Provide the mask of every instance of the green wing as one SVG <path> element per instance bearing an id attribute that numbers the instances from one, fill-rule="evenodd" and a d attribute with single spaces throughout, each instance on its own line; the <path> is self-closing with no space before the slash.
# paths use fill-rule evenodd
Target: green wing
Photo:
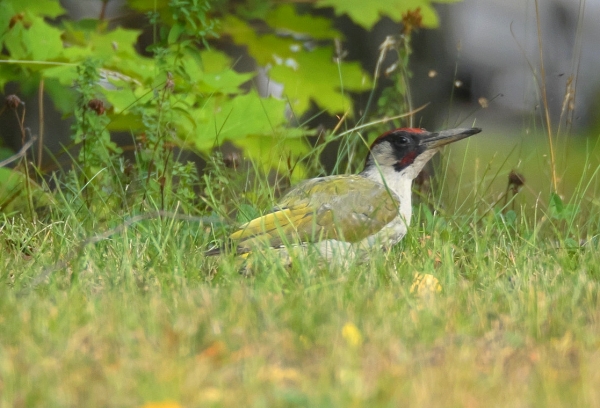
<path id="1" fill-rule="evenodd" d="M 397 216 L 400 203 L 398 197 L 381 184 L 357 175 L 344 175 L 324 177 L 305 181 L 297 186 L 284 196 L 277 207 L 270 213 L 242 225 L 230 238 L 236 242 L 238 252 L 246 252 L 256 245 L 266 245 L 277 247 L 287 243 L 308 242 L 316 242 L 327 239 L 334 239 L 347 242 L 357 242 L 377 232 Z"/>

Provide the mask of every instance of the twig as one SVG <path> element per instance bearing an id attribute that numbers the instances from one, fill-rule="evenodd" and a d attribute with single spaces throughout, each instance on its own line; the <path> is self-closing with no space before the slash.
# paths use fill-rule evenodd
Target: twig
<path id="1" fill-rule="evenodd" d="M 0 161 L 0 168 L 4 167 L 26 155 L 27 150 L 30 148 L 37 139 L 37 137 L 33 136 L 32 136 L 28 142 L 26 142 L 16 154 L 2 161 Z"/>
<path id="2" fill-rule="evenodd" d="M 37 152 L 37 164 L 38 168 L 41 168 L 42 156 L 43 147 L 44 129 L 44 105 L 43 101 L 44 93 L 44 80 L 42 79 L 40 83 L 38 94 L 39 119 L 39 140 Z"/>
<path id="3" fill-rule="evenodd" d="M 550 115 L 546 89 L 546 78 L 544 65 L 542 41 L 541 24 L 539 13 L 539 4 L 538 0 L 535 0 L 535 5 L 537 29 L 538 42 L 540 61 L 540 67 L 542 100 L 543 104 L 549 145 L 551 166 L 552 182 L 554 192 L 558 192 L 558 181 L 556 171 L 554 147 L 552 137 L 552 132 Z"/>

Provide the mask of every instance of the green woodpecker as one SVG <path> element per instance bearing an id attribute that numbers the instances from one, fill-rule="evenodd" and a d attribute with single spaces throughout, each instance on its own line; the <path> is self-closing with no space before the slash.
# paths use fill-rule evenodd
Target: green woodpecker
<path id="1" fill-rule="evenodd" d="M 413 180 L 437 151 L 443 146 L 478 133 L 482 130 L 474 127 L 433 132 L 414 128 L 400 128 L 383 134 L 375 140 L 371 146 L 363 171 L 355 175 L 336 175 L 305 180 L 289 191 L 270 213 L 246 223 L 230 236 L 236 252 L 245 256 L 256 249 L 275 248 L 288 254 L 289 248 L 307 247 L 312 246 L 327 260 L 337 256 L 347 257 L 351 251 L 355 257 L 357 252 L 352 250 L 367 251 L 374 246 L 388 248 L 399 242 L 407 232 L 412 213 L 411 200 Z M 208 256 L 217 254 L 222 251 L 217 248 L 207 252 Z"/>

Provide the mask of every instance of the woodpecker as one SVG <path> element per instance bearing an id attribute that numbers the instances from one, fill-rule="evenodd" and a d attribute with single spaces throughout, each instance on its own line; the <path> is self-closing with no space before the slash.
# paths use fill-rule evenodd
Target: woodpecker
<path id="1" fill-rule="evenodd" d="M 272 211 L 242 225 L 230 237 L 236 253 L 245 257 L 253 251 L 270 247 L 288 254 L 289 248 L 313 247 L 325 258 L 329 260 L 337 256 L 346 257 L 350 254 L 366 253 L 375 246 L 389 248 L 398 243 L 406 234 L 412 214 L 411 200 L 412 183 L 424 166 L 441 147 L 481 132 L 480 128 L 465 128 L 431 132 L 416 128 L 400 128 L 384 133 L 372 143 L 362 172 L 355 174 L 326 176 L 305 180 L 290 190 Z M 221 252 L 220 248 L 207 251 L 206 255 L 214 255 Z"/>

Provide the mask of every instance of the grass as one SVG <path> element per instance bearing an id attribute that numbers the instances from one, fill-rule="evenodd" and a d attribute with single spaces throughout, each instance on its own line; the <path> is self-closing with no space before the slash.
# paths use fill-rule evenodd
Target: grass
<path id="1" fill-rule="evenodd" d="M 17 217 L 0 217 L 0 407 L 136 407 L 155 408 L 243 406 L 346 407 L 438 407 L 600 406 L 600 279 L 598 175 L 600 160 L 598 144 L 566 137 L 575 108 L 566 108 L 575 95 L 582 25 L 578 28 L 571 74 L 575 84 L 566 93 L 559 123 L 565 122 L 566 132 L 552 131 L 542 63 L 540 76 L 529 61 L 544 118 L 531 113 L 531 134 L 519 141 L 483 129 L 485 133 L 446 150 L 432 193 L 420 198 L 408 236 L 390 252 L 373 251 L 370 261 L 343 268 L 306 257 L 287 269 L 267 258 L 254 277 L 242 278 L 232 257 L 206 258 L 203 253 L 222 233 L 191 219 L 170 216 L 168 211 L 146 218 L 148 209 L 195 211 L 193 199 L 168 194 L 171 180 L 160 182 L 173 162 L 169 152 L 155 149 L 151 159 L 135 158 L 133 181 L 127 179 L 125 162 L 115 161 L 91 177 L 80 175 L 99 171 L 87 163 L 66 178 L 53 180 L 57 186 L 51 199 L 43 195 L 51 213 L 34 221 Z M 276 194 L 258 166 L 242 164 L 238 173 L 224 169 L 223 160 L 214 160 L 201 180 L 203 205 L 223 216 L 237 212 L 239 222 L 268 207 Z M 364 143 L 353 134 L 334 132 L 304 157 L 313 167 L 295 169 L 294 178 L 321 168 L 316 163 L 328 142 L 338 138 L 347 157 Z M 169 107 L 161 97 L 145 125 L 144 137 L 156 134 L 156 148 L 171 130 L 161 118 Z M 507 195 L 505 176 L 512 168 L 526 175 L 526 184 L 516 196 Z M 41 190 L 28 182 L 26 193 L 11 198 L 15 207 L 31 209 Z M 194 184 L 190 172 L 180 169 L 176 179 Z M 336 170 L 356 164 L 339 157 Z M 103 190 L 113 177 L 124 184 Z M 281 156 L 280 168 L 296 168 Z M 540 144 L 539 132 L 547 132 L 548 141 Z M 17 116 L 24 137 L 24 121 Z M 346 126 L 344 114 L 337 127 Z M 562 195 L 549 199 L 558 188 Z"/>
<path id="2" fill-rule="evenodd" d="M 0 406 L 44 407 L 119 406 L 138 407 L 259 406 L 598 406 L 600 402 L 600 352 L 600 258 L 596 236 L 600 220 L 597 203 L 584 195 L 597 191 L 591 187 L 569 202 L 581 203 L 565 220 L 541 204 L 516 200 L 516 218 L 484 210 L 504 189 L 487 186 L 497 178 L 477 184 L 468 180 L 469 169 L 463 169 L 462 183 L 468 187 L 471 203 L 460 202 L 458 214 L 448 210 L 435 216 L 424 206 L 414 216 L 412 229 L 402 243 L 390 253 L 374 252 L 370 262 L 345 269 L 326 267 L 306 258 L 288 270 L 270 262 L 252 279 L 238 276 L 233 258 L 206 258 L 202 253 L 212 239 L 211 229 L 192 221 L 167 217 L 146 219 L 113 231 L 108 238 L 80 245 L 91 232 L 102 234 L 101 222 L 92 229 L 81 226 L 73 207 L 47 223 L 5 218 L 2 223 L 0 289 Z M 433 275 L 443 290 L 411 291 L 415 273 Z M 468 163 L 453 153 L 453 163 Z M 493 197 L 479 205 L 474 204 L 483 197 Z"/>

